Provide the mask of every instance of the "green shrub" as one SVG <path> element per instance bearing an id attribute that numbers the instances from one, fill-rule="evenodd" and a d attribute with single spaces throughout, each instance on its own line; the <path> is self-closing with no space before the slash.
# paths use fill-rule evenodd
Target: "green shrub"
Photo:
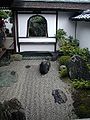
<path id="1" fill-rule="evenodd" d="M 12 55 L 11 56 L 11 61 L 21 61 L 22 59 L 22 55 L 18 54 L 14 54 Z"/>
<path id="2" fill-rule="evenodd" d="M 63 42 L 66 38 L 67 34 L 66 33 L 63 29 L 58 29 L 60 30 L 57 30 L 56 38 L 57 38 L 59 46 L 62 46 Z"/>
<path id="3" fill-rule="evenodd" d="M 79 45 L 79 40 L 75 39 L 71 36 L 70 36 L 66 38 L 67 34 L 66 33 L 63 29 L 59 29 L 58 31 L 57 29 L 57 34 L 56 35 L 57 39 L 59 42 L 59 46 L 60 46 L 59 50 L 62 51 L 65 56 L 71 56 L 72 57 L 74 55 L 78 55 L 82 57 L 85 61 L 88 61 L 89 57 L 90 59 L 90 54 L 88 48 L 80 48 Z"/>
<path id="4" fill-rule="evenodd" d="M 66 65 L 69 61 L 71 57 L 69 56 L 61 56 L 58 60 L 61 66 L 62 65 Z"/>
<path id="5" fill-rule="evenodd" d="M 65 39 L 67 35 L 65 31 L 63 29 L 59 29 L 58 31 L 57 29 L 57 33 L 56 36 L 57 40 L 64 40 Z"/>
<path id="6" fill-rule="evenodd" d="M 73 46 L 79 46 L 79 40 L 73 38 L 73 36 L 69 36 L 68 39 L 69 43 Z"/>
<path id="7" fill-rule="evenodd" d="M 65 65 L 61 65 L 59 69 L 60 77 L 62 77 L 63 78 L 68 76 L 67 67 Z"/>
<path id="8" fill-rule="evenodd" d="M 72 82 L 72 83 L 74 87 L 74 88 L 78 89 L 82 89 L 86 88 L 86 89 L 90 88 L 90 81 L 89 80 L 85 80 L 81 79 L 82 80 L 74 79 Z"/>
<path id="9" fill-rule="evenodd" d="M 90 72 L 90 64 L 87 64 L 87 66 Z"/>

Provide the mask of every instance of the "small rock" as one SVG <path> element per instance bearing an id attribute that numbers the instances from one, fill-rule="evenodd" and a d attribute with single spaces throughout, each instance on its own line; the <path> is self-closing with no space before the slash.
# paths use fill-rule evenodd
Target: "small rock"
<path id="1" fill-rule="evenodd" d="M 24 66 L 27 68 L 28 68 L 32 67 L 29 65 Z"/>
<path id="2" fill-rule="evenodd" d="M 15 75 L 17 73 L 15 71 L 11 71 L 11 75 Z"/>

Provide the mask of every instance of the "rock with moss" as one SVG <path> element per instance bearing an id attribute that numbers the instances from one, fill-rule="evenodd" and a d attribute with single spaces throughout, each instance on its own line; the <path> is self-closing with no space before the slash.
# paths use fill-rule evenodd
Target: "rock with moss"
<path id="1" fill-rule="evenodd" d="M 12 99 L 8 101 L 4 101 L 3 103 L 0 103 L 0 120 L 26 120 L 25 113 L 23 108 L 21 104 L 16 98 L 12 98 Z"/>
<path id="2" fill-rule="evenodd" d="M 62 77 L 63 78 L 68 76 L 67 67 L 65 65 L 61 65 L 59 69 L 60 77 Z"/>
<path id="3" fill-rule="evenodd" d="M 22 59 L 22 55 L 20 54 L 15 54 L 11 55 L 10 59 L 11 57 L 11 61 L 21 61 Z"/>
<path id="4" fill-rule="evenodd" d="M 72 79 L 79 79 L 90 80 L 90 72 L 88 67 L 85 61 L 78 55 L 74 55 L 73 58 L 72 56 L 67 66 L 68 70 L 69 77 Z"/>

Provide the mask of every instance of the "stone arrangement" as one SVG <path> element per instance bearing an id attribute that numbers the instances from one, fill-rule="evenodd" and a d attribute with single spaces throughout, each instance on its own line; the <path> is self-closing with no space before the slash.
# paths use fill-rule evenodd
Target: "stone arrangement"
<path id="1" fill-rule="evenodd" d="M 69 77 L 72 79 L 81 79 L 90 80 L 90 72 L 84 60 L 78 55 L 74 55 L 73 58 L 72 56 L 68 64 L 67 65 Z"/>
<path id="2" fill-rule="evenodd" d="M 60 103 L 65 103 L 67 100 L 67 98 L 64 92 L 59 89 L 54 89 L 56 90 L 52 90 L 52 94 L 54 98 L 55 102 L 55 103 L 62 104 Z"/>
<path id="3" fill-rule="evenodd" d="M 49 70 L 51 65 L 50 66 L 50 61 L 46 60 L 44 61 L 42 61 L 40 65 L 39 72 L 40 70 L 41 75 L 43 75 L 47 74 Z"/>
<path id="4" fill-rule="evenodd" d="M 0 120 L 26 120 L 25 113 L 23 108 L 21 104 L 16 98 L 12 98 L 12 99 L 8 101 L 4 101 L 3 103 L 0 103 Z"/>
<path id="5" fill-rule="evenodd" d="M 61 51 L 55 51 L 57 52 L 53 52 L 51 53 L 52 57 L 51 60 L 54 61 L 55 61 L 59 58 L 58 57 L 63 55 L 63 52 Z"/>

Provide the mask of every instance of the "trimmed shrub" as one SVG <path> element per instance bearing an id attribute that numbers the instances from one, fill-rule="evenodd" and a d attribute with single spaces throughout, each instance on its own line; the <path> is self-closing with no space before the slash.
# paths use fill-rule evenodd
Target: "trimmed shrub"
<path id="1" fill-rule="evenodd" d="M 18 54 L 14 54 L 12 55 L 11 56 L 11 61 L 21 61 L 22 59 L 22 55 Z"/>
<path id="2" fill-rule="evenodd" d="M 67 65 L 67 64 L 69 61 L 71 57 L 69 56 L 61 56 L 58 60 L 60 65 Z"/>

